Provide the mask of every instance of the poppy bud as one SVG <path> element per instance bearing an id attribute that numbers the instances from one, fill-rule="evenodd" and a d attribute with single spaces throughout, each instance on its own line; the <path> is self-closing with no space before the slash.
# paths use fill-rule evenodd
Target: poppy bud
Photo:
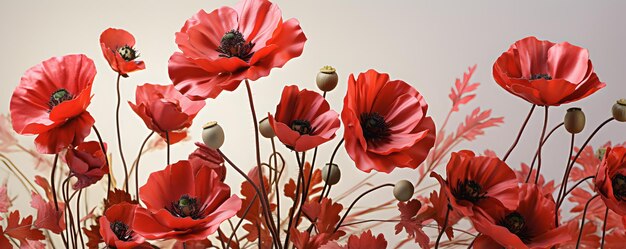
<path id="1" fill-rule="evenodd" d="M 218 149 L 223 145 L 225 137 L 224 132 L 222 128 L 217 122 L 213 121 L 205 124 L 203 127 L 202 137 L 203 141 L 207 147 L 217 150 Z"/>
<path id="2" fill-rule="evenodd" d="M 575 108 L 569 108 L 564 118 L 564 125 L 566 130 L 571 133 L 574 134 L 580 133 L 584 128 L 585 124 L 585 116 L 583 111 L 579 108 L 573 107 Z"/>
<path id="3" fill-rule="evenodd" d="M 615 119 L 616 120 L 622 122 L 626 122 L 626 99 L 620 99 L 613 105 L 612 110 L 612 114 Z"/>
<path id="4" fill-rule="evenodd" d="M 337 86 L 338 80 L 338 76 L 336 72 L 336 69 L 330 66 L 325 66 L 320 69 L 320 71 L 316 77 L 316 83 L 319 89 L 325 92 L 327 92 L 331 91 Z"/>
<path id="5" fill-rule="evenodd" d="M 401 202 L 408 201 L 413 196 L 414 192 L 414 187 L 412 183 L 406 180 L 399 180 L 395 185 L 393 191 L 394 197 L 399 201 L 403 201 Z"/>
<path id="6" fill-rule="evenodd" d="M 326 164 L 322 170 L 322 179 L 329 185 L 333 185 L 337 184 L 341 177 L 341 173 L 338 166 L 337 165 L 333 163 L 334 164 Z M 329 169 L 330 171 L 330 176 L 329 173 Z"/>
<path id="7" fill-rule="evenodd" d="M 269 119 L 266 117 L 259 122 L 259 130 L 262 136 L 266 138 L 271 138 L 275 137 L 275 134 L 273 129 L 270 124 Z"/>

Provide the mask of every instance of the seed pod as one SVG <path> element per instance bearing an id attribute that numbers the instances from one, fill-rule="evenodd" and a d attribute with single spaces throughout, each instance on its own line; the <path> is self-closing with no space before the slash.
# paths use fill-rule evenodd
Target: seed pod
<path id="1" fill-rule="evenodd" d="M 626 122 L 626 99 L 620 99 L 613 105 L 612 110 L 612 114 L 615 119 L 616 120 L 622 122 Z"/>
<path id="2" fill-rule="evenodd" d="M 401 180 L 396 183 L 394 188 L 393 191 L 394 196 L 398 201 L 402 201 L 402 202 L 410 200 L 414 193 L 414 187 L 412 183 L 406 180 Z"/>
<path id="3" fill-rule="evenodd" d="M 217 150 L 218 149 L 223 145 L 225 138 L 224 132 L 222 128 L 217 122 L 213 121 L 205 124 L 203 127 L 202 137 L 203 141 L 207 147 Z"/>
<path id="4" fill-rule="evenodd" d="M 584 128 L 585 126 L 585 121 L 586 121 L 584 112 L 579 108 L 573 107 L 575 108 L 569 108 L 564 118 L 564 125 L 566 130 L 571 133 L 574 134 L 580 133 Z"/>
<path id="5" fill-rule="evenodd" d="M 322 179 L 330 185 L 334 185 L 338 183 L 341 177 L 341 173 L 339 167 L 335 164 L 333 163 L 331 168 L 331 164 L 327 164 L 323 167 L 322 172 Z M 329 168 L 330 170 L 330 176 L 329 173 Z"/>
<path id="6" fill-rule="evenodd" d="M 337 86 L 338 80 L 338 76 L 336 72 L 336 69 L 330 66 L 325 66 L 320 69 L 320 71 L 316 77 L 316 83 L 319 89 L 325 92 L 327 92 L 331 91 Z"/>
<path id="7" fill-rule="evenodd" d="M 259 130 L 262 136 L 266 138 L 271 138 L 275 137 L 275 133 L 271 125 L 270 124 L 269 119 L 266 117 L 259 122 Z"/>

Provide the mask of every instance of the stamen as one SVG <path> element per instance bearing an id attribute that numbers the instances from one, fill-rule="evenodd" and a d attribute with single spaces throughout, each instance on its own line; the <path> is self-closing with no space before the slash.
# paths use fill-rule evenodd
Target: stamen
<path id="1" fill-rule="evenodd" d="M 65 101 L 74 99 L 70 92 L 65 89 L 62 88 L 52 93 L 48 105 L 50 109 L 50 110 L 54 107 Z"/>
<path id="2" fill-rule="evenodd" d="M 127 45 L 124 46 L 120 47 L 119 47 L 117 51 L 120 55 L 125 61 L 130 61 L 134 60 L 139 57 L 139 53 L 133 48 Z"/>
<path id="3" fill-rule="evenodd" d="M 290 126 L 292 130 L 296 131 L 302 135 L 308 135 L 312 133 L 313 131 L 309 121 L 305 120 L 293 120 Z"/>
<path id="4" fill-rule="evenodd" d="M 120 221 L 115 221 L 110 224 L 110 227 L 119 240 L 125 241 L 129 241 L 131 240 L 133 235 L 133 231 L 129 230 L 129 226 L 126 224 Z"/>
<path id="5" fill-rule="evenodd" d="M 520 213 L 516 212 L 512 212 L 504 217 L 502 220 L 498 222 L 498 225 L 505 227 L 512 233 L 516 235 L 525 243 L 530 243 L 531 239 L 526 229 L 526 225 L 524 217 Z"/>
<path id="6" fill-rule="evenodd" d="M 169 207 L 165 207 L 172 215 L 183 218 L 186 217 L 190 217 L 193 219 L 199 219 L 204 217 L 204 211 L 207 206 L 202 206 L 200 207 L 198 202 L 196 198 L 192 198 L 187 195 L 182 195 L 179 200 L 171 203 Z"/>
<path id="7" fill-rule="evenodd" d="M 221 53 L 219 56 L 229 58 L 233 57 L 237 57 L 247 62 L 249 61 L 253 54 L 252 49 L 254 47 L 254 43 L 250 42 L 246 42 L 244 36 L 237 30 L 234 29 L 226 33 L 225 33 L 221 40 L 220 45 L 216 50 Z"/>
<path id="8" fill-rule="evenodd" d="M 364 138 L 369 141 L 376 141 L 388 138 L 390 135 L 390 129 L 385 121 L 383 116 L 375 112 L 371 113 L 362 113 L 360 116 L 360 123 L 363 133 Z"/>
<path id="9" fill-rule="evenodd" d="M 530 79 L 531 80 L 543 79 L 548 80 L 552 80 L 552 77 L 550 75 L 546 74 L 534 74 L 536 75 L 532 75 Z"/>
<path id="10" fill-rule="evenodd" d="M 617 199 L 621 201 L 626 201 L 626 176 L 621 174 L 617 174 L 611 179 L 614 196 Z"/>
<path id="11" fill-rule="evenodd" d="M 487 192 L 483 192 L 482 187 L 476 182 L 472 180 L 467 180 L 462 182 L 458 179 L 456 188 L 453 191 L 453 195 L 458 199 L 466 200 L 474 203 L 486 197 Z"/>

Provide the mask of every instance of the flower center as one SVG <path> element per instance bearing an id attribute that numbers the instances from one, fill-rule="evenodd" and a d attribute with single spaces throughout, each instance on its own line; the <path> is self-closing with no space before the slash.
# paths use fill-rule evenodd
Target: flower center
<path id="1" fill-rule="evenodd" d="M 139 55 L 135 49 L 127 45 L 126 45 L 117 49 L 117 51 L 120 55 L 125 61 L 131 61 L 139 57 Z"/>
<path id="2" fill-rule="evenodd" d="M 548 80 L 552 80 L 552 77 L 550 75 L 546 74 L 534 74 L 536 75 L 532 75 L 530 79 L 531 80 L 543 79 Z"/>
<path id="3" fill-rule="evenodd" d="M 255 43 L 250 42 L 246 42 L 244 36 L 237 30 L 233 30 L 225 33 L 221 40 L 220 45 L 217 49 L 218 53 L 222 53 L 218 56 L 229 58 L 233 57 L 237 57 L 247 62 L 248 62 L 254 53 L 251 51 Z"/>
<path id="4" fill-rule="evenodd" d="M 133 231 L 129 229 L 128 225 L 120 221 L 114 221 L 114 222 L 110 224 L 110 227 L 119 240 L 124 241 L 129 241 L 131 240 L 133 235 Z"/>
<path id="5" fill-rule="evenodd" d="M 472 180 L 466 180 L 462 182 L 458 180 L 456 189 L 453 192 L 454 196 L 458 199 L 466 200 L 474 203 L 478 201 L 483 198 L 485 198 L 486 192 L 483 191 L 481 185 L 476 182 Z"/>
<path id="6" fill-rule="evenodd" d="M 518 236 L 525 243 L 529 241 L 528 235 L 527 235 L 525 231 L 526 225 L 524 218 L 521 214 L 517 212 L 514 212 L 507 215 L 499 222 L 498 221 L 498 225 L 506 227 L 510 232 Z"/>
<path id="7" fill-rule="evenodd" d="M 309 121 L 305 120 L 293 120 L 291 123 L 290 128 L 295 131 L 296 131 L 301 135 L 308 135 L 312 133 L 312 131 L 313 131 Z"/>
<path id="8" fill-rule="evenodd" d="M 362 130 L 364 138 L 369 141 L 376 141 L 388 138 L 390 135 L 390 130 L 387 124 L 384 119 L 384 117 L 374 111 L 373 113 L 362 113 L 360 116 L 360 123 Z"/>
<path id="9" fill-rule="evenodd" d="M 62 88 L 52 93 L 48 105 L 50 109 L 51 109 L 56 106 L 65 101 L 74 99 L 70 92 L 65 89 Z"/>
<path id="10" fill-rule="evenodd" d="M 616 174 L 612 179 L 612 185 L 613 191 L 615 198 L 616 198 L 621 201 L 626 201 L 626 176 L 621 174 Z"/>
<path id="11" fill-rule="evenodd" d="M 192 198 L 187 195 L 182 195 L 179 200 L 171 203 L 169 207 L 165 207 L 172 215 L 183 218 L 187 217 L 191 217 L 193 219 L 198 219 L 203 218 L 203 212 L 205 207 L 201 207 L 198 203 L 196 198 Z"/>

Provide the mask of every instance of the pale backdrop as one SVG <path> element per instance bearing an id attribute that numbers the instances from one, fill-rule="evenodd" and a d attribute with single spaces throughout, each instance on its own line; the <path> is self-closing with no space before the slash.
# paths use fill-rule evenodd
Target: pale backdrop
<path id="1" fill-rule="evenodd" d="M 582 101 L 552 109 L 549 128 L 559 123 L 568 107 L 581 106 L 586 113 L 588 122 L 584 135 L 610 115 L 610 108 L 616 99 L 626 96 L 624 81 L 625 52 L 624 44 L 626 16 L 622 14 L 626 4 L 619 1 L 479 1 L 320 1 L 277 1 L 285 19 L 297 17 L 308 39 L 302 56 L 287 63 L 283 69 L 274 69 L 269 76 L 252 83 L 258 114 L 273 112 L 284 84 L 298 84 L 302 87 L 315 89 L 314 78 L 319 67 L 329 64 L 337 68 L 341 79 L 338 88 L 327 96 L 333 108 L 340 112 L 347 76 L 373 68 L 410 83 L 424 95 L 430 106 L 429 112 L 440 125 L 450 105 L 448 95 L 451 84 L 471 65 L 478 64 L 474 80 L 481 83 L 478 100 L 461 111 L 468 112 L 474 107 L 491 108 L 495 115 L 505 115 L 505 123 L 502 127 L 488 130 L 488 134 L 473 143 L 463 143 L 460 147 L 482 151 L 489 148 L 501 156 L 510 145 L 530 105 L 504 91 L 491 78 L 491 66 L 495 59 L 515 41 L 530 35 L 556 42 L 566 41 L 589 49 L 596 72 L 608 87 Z M 167 59 L 177 49 L 173 34 L 181 28 L 185 20 L 201 9 L 209 11 L 223 5 L 233 6 L 236 1 L 112 1 L 7 1 L 0 3 L 0 55 L 0 113 L 8 113 L 11 93 L 25 70 L 47 58 L 72 53 L 84 53 L 95 61 L 98 71 L 93 91 L 95 95 L 89 110 L 93 115 L 112 151 L 116 154 L 114 120 L 115 76 L 102 56 L 98 40 L 100 33 L 108 27 L 123 28 L 134 34 L 141 57 L 146 63 L 147 70 L 134 73 L 121 84 L 123 101 L 134 99 L 134 87 L 145 82 L 168 84 Z M 194 141 L 199 140 L 202 123 L 209 120 L 218 120 L 226 130 L 227 140 L 222 149 L 247 170 L 254 163 L 253 133 L 243 85 L 235 92 L 225 92 L 216 100 L 209 100 L 191 128 Z M 130 162 L 148 130 L 125 103 L 121 112 L 125 150 Z M 544 152 L 544 168 L 549 178 L 560 177 L 566 158 L 569 136 L 561 131 L 546 146 Z M 515 168 L 533 154 L 539 134 L 542 112 L 536 112 L 520 145 L 508 161 Z M 368 175 L 354 169 L 343 148 L 336 159 L 343 170 L 344 178 L 334 191 L 340 192 Z M 15 207 L 26 213 L 34 213 L 28 204 L 29 198 L 15 179 L 2 168 L 0 179 L 8 179 L 10 196 L 18 196 Z M 626 139 L 623 123 L 611 123 L 590 143 L 596 146 L 610 139 L 619 143 Z M 140 181 L 145 182 L 149 171 L 163 169 L 165 160 L 164 150 L 146 155 Z M 398 170 L 389 175 L 375 175 L 371 183 L 381 183 L 414 178 L 418 172 L 410 170 Z M 31 161 L 23 152 L 11 156 L 31 178 L 35 173 Z M 184 159 L 194 147 L 192 142 L 172 146 L 173 160 Z M 365 198 L 357 205 L 363 207 L 391 197 L 389 188 Z M 403 236 L 394 236 L 391 225 L 375 231 L 383 232 L 392 245 Z M 231 173 L 227 180 L 237 192 L 241 178 Z M 328 158 L 335 141 L 321 147 L 321 158 Z M 20 137 L 22 143 L 31 147 L 33 137 Z M 279 146 L 293 163 L 293 157 L 283 146 Z M 115 157 L 118 177 L 121 169 L 119 158 Z M 99 200 L 94 189 L 91 201 Z M 354 195 L 344 200 L 345 205 L 353 199 Z M 268 144 L 264 143 L 264 152 L 268 152 Z M 457 116 L 452 124 L 462 120 Z"/>

